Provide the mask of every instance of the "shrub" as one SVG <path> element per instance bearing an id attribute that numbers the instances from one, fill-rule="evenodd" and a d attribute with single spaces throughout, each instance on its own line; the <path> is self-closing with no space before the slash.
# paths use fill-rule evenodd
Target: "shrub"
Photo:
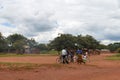
<path id="1" fill-rule="evenodd" d="M 119 49 L 118 47 L 117 52 L 120 53 L 120 48 Z"/>

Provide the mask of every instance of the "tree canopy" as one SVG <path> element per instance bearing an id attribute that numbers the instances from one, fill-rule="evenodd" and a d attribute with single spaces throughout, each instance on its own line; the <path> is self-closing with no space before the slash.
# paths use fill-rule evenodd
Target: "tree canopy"
<path id="1" fill-rule="evenodd" d="M 28 45 L 26 44 L 27 38 L 20 34 L 12 34 L 14 35 L 10 35 L 6 38 L 8 42 L 8 43 L 12 49 L 14 49 L 19 50 L 24 48 L 24 45 Z"/>
<path id="2" fill-rule="evenodd" d="M 0 34 L 0 52 L 2 52 L 6 50 L 8 46 L 7 43 L 6 39 L 5 38 L 2 34 L 1 32 Z"/>
<path id="3" fill-rule="evenodd" d="M 120 49 L 120 43 L 116 42 L 118 43 L 112 43 L 108 45 L 108 49 L 112 52 L 116 51 L 119 47 Z"/>
<path id="4" fill-rule="evenodd" d="M 18 52 L 16 53 L 22 53 L 20 52 L 24 51 L 25 46 L 29 46 L 30 48 L 30 49 L 35 47 L 39 44 L 33 39 L 29 39 L 24 36 L 20 34 L 16 34 L 16 33 L 8 36 L 7 38 L 3 37 L 1 33 L 0 34 L 0 51 L 3 52 L 5 50 L 6 51 L 10 49 L 16 51 Z"/>
<path id="5" fill-rule="evenodd" d="M 50 48 L 53 48 L 59 51 L 64 48 L 83 48 L 96 49 L 97 47 L 98 45 L 99 47 L 99 41 L 96 40 L 96 39 L 89 35 L 83 36 L 82 35 L 74 36 L 70 34 L 61 34 L 60 36 L 55 38 L 55 39 L 51 41 L 49 45 L 52 47 Z"/>
<path id="6" fill-rule="evenodd" d="M 68 48 L 74 48 L 75 43 L 76 41 L 76 37 L 71 35 L 72 34 L 61 34 L 60 36 L 55 38 L 55 39 L 51 41 L 49 45 L 50 47 L 59 51 L 62 49 L 67 47 Z"/>
<path id="7" fill-rule="evenodd" d="M 18 51 L 25 48 L 23 47 L 27 45 L 27 47 L 28 45 L 31 51 L 32 48 L 36 48 L 40 50 L 45 50 L 54 49 L 58 51 L 59 51 L 64 48 L 73 49 L 81 48 L 96 49 L 104 49 L 106 48 L 113 52 L 114 51 L 116 51 L 119 47 L 120 49 L 120 45 L 119 41 L 118 43 L 112 43 L 108 45 L 100 44 L 101 43 L 92 36 L 90 35 L 84 35 L 86 36 L 80 35 L 74 36 L 71 34 L 61 34 L 49 42 L 49 44 L 44 44 L 36 42 L 32 37 L 32 39 L 28 39 L 28 38 L 20 34 L 14 33 L 16 34 L 9 35 L 8 37 L 4 37 L 1 32 L 0 35 L 0 52 L 8 52 L 6 51 L 10 49 L 13 50 L 18 50 Z"/>

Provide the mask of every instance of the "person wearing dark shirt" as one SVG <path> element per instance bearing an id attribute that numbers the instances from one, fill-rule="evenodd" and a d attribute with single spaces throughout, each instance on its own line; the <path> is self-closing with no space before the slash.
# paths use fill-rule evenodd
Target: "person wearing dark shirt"
<path id="1" fill-rule="evenodd" d="M 81 49 L 78 49 L 76 52 L 77 58 L 77 62 L 81 64 L 83 62 L 82 55 L 83 53 Z"/>

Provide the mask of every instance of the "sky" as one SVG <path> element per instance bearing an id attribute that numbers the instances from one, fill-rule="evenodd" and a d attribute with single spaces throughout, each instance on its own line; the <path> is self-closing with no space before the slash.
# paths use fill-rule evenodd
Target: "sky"
<path id="1" fill-rule="evenodd" d="M 82 34 L 83 35 L 87 35 L 87 34 L 92 36 L 103 44 L 107 44 L 116 42 L 120 42 L 120 35 L 119 37 L 120 29 L 120 0 L 0 0 L 0 31 L 3 35 L 7 37 L 8 36 L 15 33 L 21 34 L 28 38 L 34 38 L 37 42 L 42 43 L 49 43 L 49 41 L 54 39 L 54 38 L 58 36 L 59 33 L 66 34 L 78 35 Z"/>

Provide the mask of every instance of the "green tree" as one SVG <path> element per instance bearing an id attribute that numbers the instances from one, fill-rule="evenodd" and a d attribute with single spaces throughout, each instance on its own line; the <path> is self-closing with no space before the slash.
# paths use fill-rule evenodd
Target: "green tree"
<path id="1" fill-rule="evenodd" d="M 99 46 L 97 48 L 101 50 L 102 49 L 108 49 L 108 46 L 103 44 L 99 44 Z"/>
<path id="2" fill-rule="evenodd" d="M 120 53 L 120 48 L 119 49 L 118 47 L 117 52 Z"/>
<path id="3" fill-rule="evenodd" d="M 45 44 L 40 44 L 36 47 L 41 51 L 43 51 L 48 50 L 48 46 Z"/>
<path id="4" fill-rule="evenodd" d="M 20 34 L 12 34 L 14 35 L 9 35 L 7 38 L 8 44 L 12 45 L 11 46 L 11 49 L 15 50 L 14 49 L 19 53 L 22 53 L 23 50 L 25 45 L 27 45 L 27 38 Z"/>
<path id="5" fill-rule="evenodd" d="M 98 42 L 96 39 L 89 35 L 84 36 L 80 35 L 78 35 L 77 38 L 77 44 L 81 46 L 79 47 L 91 49 L 96 49 L 99 44 L 99 40 Z"/>
<path id="6" fill-rule="evenodd" d="M 61 34 L 60 36 L 55 38 L 55 39 L 50 42 L 49 46 L 51 49 L 55 49 L 59 51 L 64 48 L 65 48 L 65 47 L 69 49 L 82 48 L 94 49 L 98 48 L 99 44 L 99 40 L 98 42 L 96 39 L 89 35 L 84 36 L 80 35 L 77 36 L 77 37 L 70 34 Z"/>
<path id="7" fill-rule="evenodd" d="M 0 31 L 0 52 L 6 51 L 8 46 L 7 43 L 6 39 L 5 38 Z"/>
<path id="8" fill-rule="evenodd" d="M 55 38 L 55 39 L 50 42 L 49 46 L 52 48 L 57 50 L 58 51 L 59 51 L 64 48 L 74 48 L 75 46 L 76 40 L 75 36 L 73 36 L 70 34 L 61 34 L 60 36 Z"/>
<path id="9" fill-rule="evenodd" d="M 108 45 L 108 49 L 112 52 L 116 51 L 119 47 L 120 49 L 120 43 L 112 43 Z"/>
<path id="10" fill-rule="evenodd" d="M 27 44 L 30 48 L 30 53 L 32 53 L 32 49 L 34 48 L 38 48 L 38 44 L 32 37 L 31 39 L 27 39 L 26 42 Z"/>

